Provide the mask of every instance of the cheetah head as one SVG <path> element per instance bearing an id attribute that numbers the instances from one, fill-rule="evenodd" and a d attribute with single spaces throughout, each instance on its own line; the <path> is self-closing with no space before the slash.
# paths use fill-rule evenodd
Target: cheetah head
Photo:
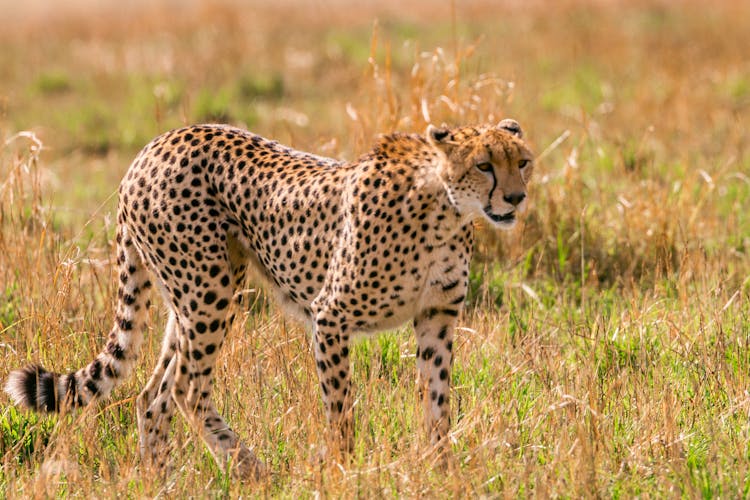
<path id="1" fill-rule="evenodd" d="M 523 133 L 519 124 L 512 119 L 505 119 L 493 126 L 450 128 L 429 126 L 427 130 L 427 139 L 441 154 L 442 161 L 438 169 L 438 174 L 451 202 L 459 213 L 467 219 L 486 219 L 495 227 L 508 229 L 515 225 L 516 215 L 526 210 L 527 185 L 533 170 L 533 155 L 523 140 Z"/>

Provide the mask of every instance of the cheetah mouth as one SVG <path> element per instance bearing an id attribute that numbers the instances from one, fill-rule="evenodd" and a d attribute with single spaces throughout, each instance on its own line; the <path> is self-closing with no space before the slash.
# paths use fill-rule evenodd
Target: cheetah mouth
<path id="1" fill-rule="evenodd" d="M 500 215 L 492 213 L 489 209 L 485 208 L 485 213 L 488 217 L 492 221 L 499 224 L 507 224 L 515 222 L 516 216 L 515 211 L 511 211 L 505 214 Z"/>

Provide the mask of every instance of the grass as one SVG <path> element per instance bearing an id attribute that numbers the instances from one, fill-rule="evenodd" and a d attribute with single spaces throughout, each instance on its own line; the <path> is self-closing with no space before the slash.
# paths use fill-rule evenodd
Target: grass
<path id="1" fill-rule="evenodd" d="M 540 156 L 528 215 L 513 233 L 494 233 L 481 226 L 471 277 L 471 291 L 457 340 L 453 379 L 453 460 L 447 474 L 435 469 L 421 428 L 410 327 L 358 342 L 353 350 L 357 427 L 355 451 L 349 462 L 319 461 L 325 426 L 308 339 L 303 329 L 287 320 L 262 293 L 244 322 L 232 331 L 219 362 L 216 401 L 221 412 L 272 469 L 270 479 L 255 487 L 235 483 L 217 470 L 202 444 L 179 417 L 175 426 L 175 472 L 167 482 L 139 475 L 133 399 L 145 382 L 156 358 L 165 315 L 156 307 L 139 370 L 108 402 L 72 414 L 44 417 L 17 410 L 0 394 L 0 497 L 99 496 L 459 497 L 464 496 L 740 497 L 750 494 L 750 201 L 748 20 L 750 9 L 744 2 L 719 2 L 707 10 L 702 2 L 566 2 L 501 5 L 480 1 L 451 4 L 379 2 L 378 6 L 188 3 L 176 13 L 159 4 L 114 11 L 79 0 L 50 14 L 19 10 L 0 32 L 0 351 L 5 361 L 0 374 L 33 360 L 62 372 L 80 367 L 100 350 L 113 317 L 112 235 L 116 185 L 138 148 L 162 130 L 201 120 L 227 120 L 299 148 L 350 159 L 366 150 L 377 134 L 391 130 L 423 131 L 428 122 L 469 123 L 517 117 Z"/>

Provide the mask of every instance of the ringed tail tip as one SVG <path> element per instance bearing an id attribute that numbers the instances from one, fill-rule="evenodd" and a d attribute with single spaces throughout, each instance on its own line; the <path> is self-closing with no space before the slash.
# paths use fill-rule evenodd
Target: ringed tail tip
<path id="1" fill-rule="evenodd" d="M 59 411 L 60 407 L 56 392 L 56 383 L 59 376 L 50 372 L 38 365 L 30 365 L 11 372 L 7 379 L 4 389 L 16 405 L 38 411 L 53 412 Z"/>

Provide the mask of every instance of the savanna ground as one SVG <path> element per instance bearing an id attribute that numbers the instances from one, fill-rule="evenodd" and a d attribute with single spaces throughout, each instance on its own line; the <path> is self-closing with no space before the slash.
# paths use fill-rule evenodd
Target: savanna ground
<path id="1" fill-rule="evenodd" d="M 240 125 L 304 150 L 350 159 L 365 151 L 378 132 L 423 130 L 428 122 L 467 123 L 518 118 L 539 155 L 529 214 L 510 234 L 496 234 L 481 227 L 467 307 L 457 337 L 453 379 L 453 458 L 447 472 L 434 469 L 416 396 L 413 340 L 408 328 L 358 342 L 353 352 L 357 426 L 356 451 L 349 462 L 319 461 L 325 427 L 310 346 L 304 328 L 287 321 L 261 290 L 244 324 L 234 329 L 219 362 L 216 400 L 221 411 L 273 471 L 264 483 L 246 487 L 225 477 L 180 417 L 175 422 L 175 471 L 167 481 L 139 475 L 134 400 L 155 362 L 165 314 L 155 306 L 141 366 L 107 403 L 72 414 L 44 418 L 12 408 L 6 395 L 0 395 L 0 496 L 260 496 L 435 497 L 476 496 L 733 497 L 750 495 L 750 2 L 647 1 L 471 2 L 309 2 L 297 1 L 132 3 L 126 6 L 79 0 L 60 5 L 1 1 L 0 40 L 0 375 L 33 360 L 61 372 L 79 368 L 98 352 L 111 325 L 114 288 L 112 244 L 116 186 L 136 151 L 157 133 L 190 122 L 220 121 Z"/>

